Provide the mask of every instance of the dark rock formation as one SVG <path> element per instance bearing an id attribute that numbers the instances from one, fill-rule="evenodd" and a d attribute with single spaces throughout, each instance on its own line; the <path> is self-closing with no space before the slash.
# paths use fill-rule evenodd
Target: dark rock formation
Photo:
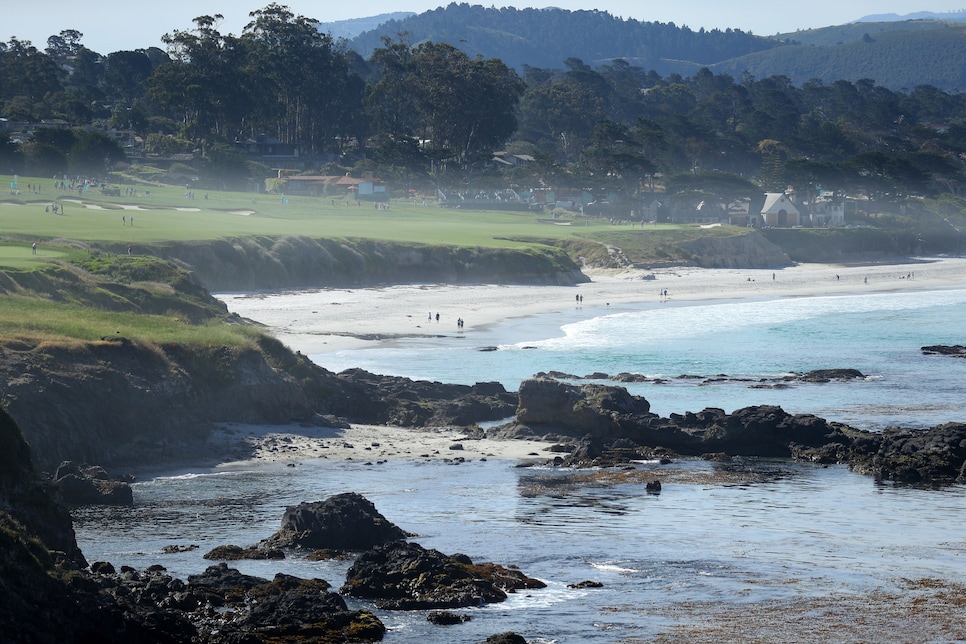
<path id="1" fill-rule="evenodd" d="M 892 429 L 879 433 L 863 431 L 807 414 L 790 414 L 776 406 L 755 406 L 739 409 L 730 414 L 715 408 L 662 418 L 648 412 L 649 406 L 645 399 L 629 395 L 623 388 L 598 385 L 576 386 L 538 377 L 520 384 L 520 403 L 515 422 L 487 431 L 487 437 L 539 437 L 547 441 L 580 436 L 570 457 L 553 459 L 554 465 L 614 465 L 638 458 L 663 458 L 673 453 L 727 460 L 734 456 L 790 458 L 819 463 L 844 463 L 858 471 L 896 482 L 940 484 L 966 480 L 966 424 L 951 423 L 923 430 Z M 861 372 L 845 369 L 809 372 L 808 378 L 816 380 L 862 378 Z M 661 485 L 656 481 L 648 485 L 651 492 L 658 492 Z"/>
<path id="2" fill-rule="evenodd" d="M 792 415 L 775 406 L 748 407 L 727 415 L 723 410 L 710 408 L 697 413 L 675 414 L 665 419 L 649 412 L 649 404 L 644 398 L 630 395 L 623 387 L 596 385 L 571 385 L 548 379 L 530 379 L 521 384 L 519 405 L 515 422 L 488 432 L 488 436 L 539 436 L 545 439 L 557 439 L 561 436 L 583 436 L 569 460 L 584 462 L 598 458 L 609 452 L 624 456 L 623 460 L 634 456 L 636 447 L 663 448 L 680 454 L 693 455 L 716 452 L 738 455 L 773 457 L 791 457 L 793 446 L 819 446 L 839 442 L 850 445 L 851 440 L 840 427 L 812 415 Z"/>
<path id="3" fill-rule="evenodd" d="M 914 484 L 945 484 L 966 480 L 966 423 L 948 423 L 924 430 L 902 429 L 887 429 L 882 432 L 878 448 L 870 458 L 866 456 L 856 460 L 855 469 L 868 472 L 879 479 Z"/>
<path id="4" fill-rule="evenodd" d="M 472 620 L 471 616 L 464 614 L 459 614 L 448 611 L 430 611 L 427 615 L 427 621 L 436 625 L 451 625 L 463 623 Z"/>
<path id="5" fill-rule="evenodd" d="M 57 469 L 53 478 L 54 482 L 60 487 L 64 502 L 71 506 L 92 505 L 133 505 L 133 492 L 128 482 L 113 480 L 101 466 L 90 466 L 82 467 L 71 461 L 64 461 Z"/>
<path id="6" fill-rule="evenodd" d="M 494 635 L 487 638 L 482 644 L 527 644 L 527 640 L 522 636 L 513 632 L 505 632 L 505 633 Z"/>
<path id="7" fill-rule="evenodd" d="M 601 439 L 615 439 L 624 435 L 631 428 L 653 415 L 649 414 L 650 405 L 644 398 L 630 395 L 626 389 L 602 385 L 586 385 L 579 387 L 547 378 L 536 378 L 523 381 L 519 389 L 519 403 L 516 413 L 516 423 L 528 427 L 536 435 L 551 433 L 574 436 L 583 436 L 588 434 Z"/>
<path id="8" fill-rule="evenodd" d="M 31 460 L 31 450 L 13 419 L 0 407 L 0 510 L 8 514 L 8 520 L 20 524 L 27 534 L 39 538 L 46 548 L 55 553 L 68 566 L 85 567 L 87 563 L 77 545 L 70 515 L 61 501 L 60 492 L 52 483 L 41 480 Z"/>
<path id="9" fill-rule="evenodd" d="M 546 585 L 538 580 L 526 577 L 523 573 L 490 563 L 475 564 L 465 555 L 447 555 L 435 550 L 428 550 L 414 543 L 396 541 L 370 550 L 362 554 L 348 571 L 342 593 L 355 597 L 375 600 L 377 607 L 394 610 L 449 609 L 505 601 L 507 592 L 528 588 L 541 588 Z"/>
<path id="10" fill-rule="evenodd" d="M 960 345 L 933 345 L 921 347 L 921 352 L 925 355 L 939 355 L 953 357 L 966 358 L 966 346 Z"/>
<path id="11" fill-rule="evenodd" d="M 479 383 L 471 386 L 412 380 L 407 378 L 379 376 L 360 369 L 349 369 L 338 374 L 344 394 L 340 402 L 332 402 L 332 411 L 355 421 L 400 426 L 469 426 L 481 421 L 498 420 L 513 415 L 517 406 L 517 394 L 506 391 L 499 382 Z"/>
<path id="12" fill-rule="evenodd" d="M 78 568 L 87 565 L 77 546 L 69 515 L 59 500 L 59 491 L 52 483 L 42 481 L 32 466 L 29 449 L 13 420 L 0 408 L 0 598 L 0 630 L 5 641 L 26 642 L 163 642 L 190 641 L 196 630 L 187 620 L 171 615 L 157 607 L 132 610 L 100 592 L 96 583 Z"/>
<path id="13" fill-rule="evenodd" d="M 368 611 L 350 611 L 324 580 L 304 580 L 279 574 L 273 581 L 244 575 L 221 564 L 184 582 L 167 575 L 160 565 L 141 572 L 123 566 L 119 574 L 109 562 L 95 562 L 88 572 L 78 569 L 86 564 L 76 544 L 70 518 L 59 498 L 59 489 L 50 482 L 42 481 L 32 466 L 29 449 L 13 420 L 0 408 L 0 598 L 0 628 L 4 641 L 21 642 L 177 643 L 197 641 L 233 643 L 267 641 L 306 642 L 371 642 L 381 640 L 386 628 Z M 218 611 L 217 607 L 230 607 L 231 611 Z"/>
<path id="14" fill-rule="evenodd" d="M 329 591 L 330 585 L 322 579 L 302 579 L 278 573 L 272 581 L 243 574 L 223 563 L 209 568 L 200 574 L 188 576 L 188 585 L 183 589 L 200 605 L 233 608 L 232 612 L 201 612 L 208 615 L 202 622 L 206 631 L 219 633 L 230 638 L 215 641 L 244 641 L 245 636 L 255 637 L 254 641 L 319 642 L 353 641 L 368 642 L 380 640 L 385 632 L 385 626 L 368 611 L 350 611 L 339 595 Z"/>
<path id="15" fill-rule="evenodd" d="M 284 553 L 281 549 L 265 548 L 244 548 L 234 545 L 223 545 L 214 548 L 203 556 L 203 559 L 224 561 L 249 560 L 280 560 L 286 558 Z"/>
<path id="16" fill-rule="evenodd" d="M 341 551 L 362 551 L 387 543 L 404 539 L 409 535 L 378 512 L 372 503 L 357 493 L 346 493 L 333 496 L 323 501 L 311 503 L 302 503 L 297 506 L 287 508 L 283 516 L 281 527 L 277 532 L 259 544 L 259 549 L 296 547 L 316 550 L 321 549 Z"/>
<path id="17" fill-rule="evenodd" d="M 307 395 L 306 389 L 289 374 L 268 364 L 271 355 L 254 348 L 203 348 L 172 345 L 162 348 L 114 339 L 76 347 L 0 345 L 0 393 L 11 416 L 16 419 L 32 447 L 38 465 L 49 470 L 66 461 L 119 465 L 156 464 L 198 452 L 212 423 L 228 422 L 273 424 L 312 419 L 320 406 Z"/>
<path id="18" fill-rule="evenodd" d="M 864 374 L 858 370 L 847 368 L 837 368 L 835 369 L 829 369 L 813 370 L 799 375 L 798 380 L 805 382 L 828 382 L 834 380 L 849 380 L 865 378 Z"/>
<path id="19" fill-rule="evenodd" d="M 623 372 L 613 375 L 597 372 L 581 376 L 556 371 L 540 372 L 534 375 L 534 379 L 553 378 L 551 379 L 576 381 L 583 380 L 608 380 L 614 382 L 663 384 L 674 380 L 685 381 L 701 381 L 697 384 L 707 384 L 729 382 L 746 382 L 750 388 L 782 388 L 794 383 L 825 383 L 833 381 L 845 381 L 865 378 L 864 374 L 853 368 L 834 368 L 815 370 L 803 373 L 791 373 L 776 377 L 753 379 L 729 376 L 728 374 L 703 375 L 691 374 L 682 374 L 674 378 L 653 378 L 642 374 Z"/>

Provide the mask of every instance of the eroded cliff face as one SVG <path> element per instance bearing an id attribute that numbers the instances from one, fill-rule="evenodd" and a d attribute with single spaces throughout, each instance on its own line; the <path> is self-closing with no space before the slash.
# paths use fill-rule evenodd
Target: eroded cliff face
<path id="1" fill-rule="evenodd" d="M 32 448 L 37 466 L 51 470 L 64 459 L 90 463 L 134 463 L 145 465 L 175 457 L 185 447 L 197 444 L 211 422 L 285 423 L 312 417 L 317 406 L 290 374 L 270 367 L 260 350 L 242 347 L 191 348 L 175 345 L 160 347 L 114 339 L 107 341 L 58 346 L 7 345 L 0 347 L 0 396 L 8 413 L 17 421 Z"/>
<path id="2" fill-rule="evenodd" d="M 681 243 L 679 247 L 691 254 L 694 265 L 706 268 L 772 269 L 792 265 L 793 262 L 781 247 L 773 243 L 757 232 L 724 238 L 716 237 L 701 238 Z"/>
<path id="3" fill-rule="evenodd" d="M 151 253 L 189 266 L 211 291 L 228 291 L 330 286 L 335 287 L 356 287 L 380 284 L 441 283 L 546 284 L 569 285 L 589 281 L 572 259 L 559 249 L 510 249 L 420 245 L 368 240 L 344 240 L 318 239 L 301 236 L 288 236 L 276 238 L 241 238 L 193 243 L 175 243 L 152 246 Z"/>

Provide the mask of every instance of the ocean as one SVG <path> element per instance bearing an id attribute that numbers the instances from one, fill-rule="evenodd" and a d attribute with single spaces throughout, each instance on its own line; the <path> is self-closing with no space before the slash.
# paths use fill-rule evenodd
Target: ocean
<path id="1" fill-rule="evenodd" d="M 83 508 L 73 514 L 79 545 L 89 560 L 143 568 L 159 563 L 181 579 L 212 564 L 201 556 L 218 544 L 252 545 L 277 529 L 284 507 L 350 490 L 361 493 L 423 546 L 508 565 L 547 582 L 548 588 L 512 595 L 506 603 L 462 610 L 474 619 L 458 626 L 432 627 L 421 613 L 375 611 L 390 629 L 384 642 L 479 642 L 492 634 L 513 629 L 532 642 L 688 641 L 712 615 L 753 613 L 777 606 L 818 624 L 839 606 L 866 605 L 871 597 L 894 596 L 896 602 L 915 601 L 917 579 L 966 584 L 966 485 L 929 489 L 882 484 L 841 467 L 752 459 L 725 464 L 683 459 L 665 467 L 647 463 L 665 483 L 660 494 L 646 494 L 642 481 L 595 472 L 563 472 L 544 467 L 520 468 L 509 462 L 390 461 L 376 466 L 355 462 L 303 461 L 297 468 L 271 464 L 245 469 L 199 470 L 149 478 L 135 483 L 133 508 Z M 685 303 L 669 301 L 581 308 L 544 316 L 517 319 L 464 334 L 398 340 L 377 347 L 310 356 L 331 371 L 357 366 L 379 373 L 448 382 L 501 381 L 509 390 L 537 372 L 557 371 L 575 375 L 636 373 L 663 381 L 620 385 L 648 399 L 658 414 L 770 404 L 875 431 L 889 426 L 922 427 L 966 419 L 966 359 L 922 355 L 925 344 L 963 344 L 966 288 L 924 292 Z M 348 562 L 315 562 L 293 557 L 280 562 L 236 562 L 241 571 L 271 578 L 277 572 L 324 579 L 339 587 Z M 776 388 L 754 387 L 792 373 L 831 368 L 857 368 L 865 377 L 847 382 L 795 383 Z M 763 637 L 759 641 L 802 641 L 793 625 Z M 913 622 L 911 641 L 960 641 L 962 634 L 936 639 Z M 166 545 L 199 545 L 198 550 L 162 555 Z M 567 587 L 586 579 L 603 583 L 597 590 Z M 810 641 L 855 641 L 859 638 L 817 636 Z M 372 606 L 352 599 L 350 606 Z"/>

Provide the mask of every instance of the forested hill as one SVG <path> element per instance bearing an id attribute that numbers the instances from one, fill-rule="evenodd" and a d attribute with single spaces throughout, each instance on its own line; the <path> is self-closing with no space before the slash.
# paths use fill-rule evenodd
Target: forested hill
<path id="1" fill-rule="evenodd" d="M 352 48 L 367 59 L 375 49 L 383 46 L 382 37 L 387 36 L 395 41 L 402 33 L 409 45 L 427 41 L 447 43 L 461 49 L 471 57 L 498 58 L 508 65 L 519 70 L 524 66 L 548 69 L 562 69 L 567 59 L 579 59 L 592 67 L 621 57 L 636 66 L 662 73 L 669 71 L 667 60 L 684 61 L 704 66 L 780 46 L 780 43 L 738 30 L 693 30 L 670 23 L 644 22 L 623 19 L 595 10 L 488 8 L 479 5 L 453 4 L 401 20 L 391 20 L 370 31 L 361 34 L 351 41 Z"/>
<path id="2" fill-rule="evenodd" d="M 737 77 L 746 70 L 758 79 L 781 74 L 799 85 L 812 79 L 820 79 L 827 83 L 837 80 L 857 81 L 863 79 L 873 79 L 879 85 L 893 90 L 910 89 L 920 85 L 931 85 L 946 91 L 960 91 L 966 89 L 966 23 L 923 23 L 913 22 L 897 24 L 908 28 L 877 31 L 869 24 L 858 39 L 830 45 L 792 44 L 709 66 L 715 73 L 727 73 Z M 698 68 L 678 69 L 684 75 L 692 75 Z"/>
<path id="3" fill-rule="evenodd" d="M 696 30 L 671 23 L 628 21 L 597 10 L 529 9 L 500 8 L 455 3 L 403 19 L 389 20 L 351 40 L 350 47 L 367 59 L 388 38 L 395 41 L 401 36 L 410 45 L 428 41 L 449 43 L 473 57 L 498 58 L 512 68 L 564 69 L 575 59 L 594 67 L 620 58 L 635 66 L 666 76 L 670 74 L 693 75 L 703 67 L 738 78 L 746 71 L 758 79 L 782 75 L 798 85 L 816 78 L 827 84 L 840 80 L 872 79 L 882 87 L 898 90 L 929 84 L 947 91 L 966 91 L 966 23 L 936 20 L 912 20 L 900 22 L 856 23 L 765 38 L 739 30 Z"/>

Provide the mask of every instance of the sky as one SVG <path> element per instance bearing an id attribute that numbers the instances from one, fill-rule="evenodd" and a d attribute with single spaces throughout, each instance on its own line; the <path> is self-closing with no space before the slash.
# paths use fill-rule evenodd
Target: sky
<path id="1" fill-rule="evenodd" d="M 249 12 L 266 7 L 271 0 L 165 0 L 144 2 L 131 0 L 5 0 L 0 8 L 0 41 L 7 42 L 13 37 L 29 41 L 40 50 L 46 49 L 48 37 L 70 28 L 83 34 L 81 41 L 87 48 L 102 54 L 154 46 L 163 47 L 160 36 L 175 30 L 187 30 L 193 27 L 192 19 L 199 16 L 221 14 L 225 17 L 217 29 L 224 34 L 240 34 L 249 20 Z M 625 19 L 676 24 L 694 29 L 734 28 L 764 36 L 853 22 L 867 15 L 892 13 L 903 15 L 919 11 L 950 12 L 966 8 L 965 0 L 930 0 L 926 7 L 913 0 L 817 0 L 781 3 L 770 0 L 671 0 L 659 3 L 636 0 L 561 0 L 547 2 L 519 0 L 499 4 L 484 0 L 459 0 L 473 5 L 544 8 L 549 6 L 572 10 L 598 9 Z M 330 0 L 278 0 L 294 13 L 326 22 L 366 17 L 398 11 L 424 12 L 449 4 L 449 0 L 359 0 L 343 3 Z"/>

